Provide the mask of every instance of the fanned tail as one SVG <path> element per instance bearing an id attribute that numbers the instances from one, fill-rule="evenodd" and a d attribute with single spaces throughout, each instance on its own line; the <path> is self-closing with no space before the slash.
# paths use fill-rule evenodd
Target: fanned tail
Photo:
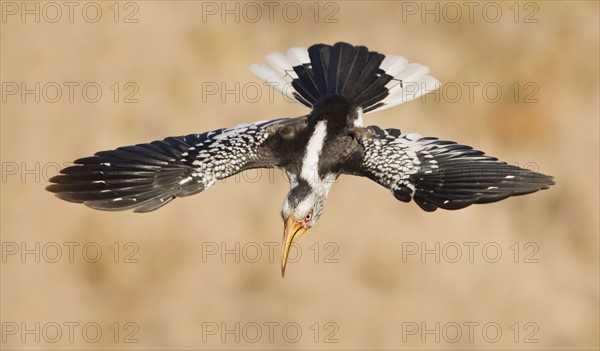
<path id="1" fill-rule="evenodd" d="M 267 64 L 256 64 L 249 67 L 250 71 L 285 94 L 286 96 L 312 108 L 320 101 L 334 95 L 343 96 L 366 113 L 391 107 L 412 100 L 437 89 L 440 84 L 438 80 L 428 75 L 429 69 L 422 65 L 408 62 L 405 58 L 391 55 L 386 56 L 362 46 L 354 46 L 347 43 L 339 42 L 334 45 L 316 44 L 307 49 L 301 48 L 290 48 L 286 56 L 279 53 L 272 53 L 266 56 Z"/>

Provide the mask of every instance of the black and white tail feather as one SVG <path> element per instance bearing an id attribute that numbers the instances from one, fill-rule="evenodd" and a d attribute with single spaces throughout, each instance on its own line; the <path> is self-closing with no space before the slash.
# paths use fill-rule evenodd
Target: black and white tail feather
<path id="1" fill-rule="evenodd" d="M 383 110 L 410 101 L 439 88 L 441 82 L 428 75 L 429 67 L 416 63 L 409 63 L 404 57 L 382 54 L 369 50 L 363 46 L 355 46 L 345 43 L 337 43 L 333 46 L 322 44 L 314 45 L 307 49 L 298 47 L 289 49 L 286 56 L 278 52 L 274 52 L 265 56 L 267 64 L 255 64 L 248 67 L 251 72 L 289 97 L 311 108 L 319 101 L 329 96 L 340 95 L 346 98 L 365 113 Z"/>

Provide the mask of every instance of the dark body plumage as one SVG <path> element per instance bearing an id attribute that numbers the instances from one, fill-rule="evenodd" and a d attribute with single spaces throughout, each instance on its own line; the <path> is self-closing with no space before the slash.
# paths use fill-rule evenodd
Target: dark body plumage
<path id="1" fill-rule="evenodd" d="M 427 66 L 408 64 L 404 58 L 379 54 L 364 47 L 339 42 L 333 46 L 319 44 L 306 49 L 292 48 L 286 56 L 276 53 L 267 56 L 268 65 L 252 65 L 251 71 L 286 94 L 312 109 L 308 116 L 251 123 L 230 128 L 119 148 L 115 150 L 99 152 L 93 156 L 76 160 L 74 166 L 63 169 L 60 175 L 53 177 L 47 189 L 62 199 L 85 204 L 95 209 L 146 212 L 157 209 L 173 199 L 201 192 L 216 181 L 248 169 L 279 167 L 290 176 L 291 190 L 284 204 L 284 216 L 308 217 L 312 226 L 320 216 L 333 181 L 342 174 L 367 177 L 389 189 L 397 199 L 406 202 L 413 200 L 426 211 L 462 208 L 475 203 L 486 203 L 547 188 L 553 184 L 552 177 L 515 167 L 466 146 L 414 134 L 403 134 L 397 129 L 384 130 L 375 126 L 363 127 L 364 114 L 390 107 L 411 100 L 436 89 L 440 83 L 428 74 Z"/>

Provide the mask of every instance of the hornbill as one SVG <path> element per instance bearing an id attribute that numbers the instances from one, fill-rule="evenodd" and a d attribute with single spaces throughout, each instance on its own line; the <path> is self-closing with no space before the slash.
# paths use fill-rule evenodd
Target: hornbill
<path id="1" fill-rule="evenodd" d="M 415 99 L 438 88 L 440 82 L 429 75 L 428 67 L 415 63 L 408 63 L 404 57 L 380 54 L 365 47 L 341 42 L 332 45 L 317 44 L 307 48 L 290 48 L 286 55 L 276 52 L 266 55 L 266 64 L 251 65 L 248 70 L 289 97 L 311 108 L 309 115 L 249 123 L 199 134 L 193 134 L 99 152 L 93 156 L 78 159 L 50 180 L 47 190 L 64 200 L 83 204 L 95 209 L 112 211 L 133 209 L 137 212 L 149 212 L 158 209 L 174 199 L 199 193 L 219 180 L 252 168 L 280 168 L 287 174 L 291 188 L 283 203 L 282 216 L 285 225 L 281 253 L 281 271 L 284 276 L 289 249 L 294 242 L 320 219 L 331 187 L 340 175 L 345 174 L 366 177 L 389 189 L 398 200 L 405 202 L 413 200 L 425 211 L 434 211 L 438 208 L 454 210 L 478 203 L 487 203 L 548 188 L 553 182 L 552 177 L 513 166 L 464 145 L 415 134 L 404 134 L 397 130 L 363 125 L 363 116 Z"/>

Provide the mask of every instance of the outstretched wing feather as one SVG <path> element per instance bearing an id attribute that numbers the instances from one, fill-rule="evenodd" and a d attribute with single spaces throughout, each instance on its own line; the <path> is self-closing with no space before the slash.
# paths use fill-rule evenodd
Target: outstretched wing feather
<path id="1" fill-rule="evenodd" d="M 452 210 L 466 207 L 470 205 L 499 201 L 511 196 L 523 195 L 545 189 L 554 184 L 552 177 L 517 167 L 498 160 L 470 147 L 447 141 L 412 134 L 404 135 L 397 129 L 384 130 L 375 126 L 370 126 L 358 138 L 363 150 L 358 163 L 347 169 L 346 173 L 365 176 L 390 189 L 395 197 L 404 202 L 415 201 L 424 211 L 433 211 L 439 208 Z"/>
<path id="2" fill-rule="evenodd" d="M 146 212 L 158 209 L 176 197 L 188 196 L 202 191 L 212 185 L 216 180 L 225 178 L 247 169 L 259 167 L 274 167 L 278 165 L 277 153 L 272 143 L 266 143 L 279 129 L 271 127 L 288 122 L 289 118 L 245 124 L 230 128 L 179 137 L 170 137 L 160 141 L 123 147 L 112 150 L 97 152 L 94 156 L 81 158 L 74 161 L 75 165 L 62 169 L 60 174 L 50 179 L 51 184 L 46 188 L 63 200 L 84 204 L 92 208 L 111 211 L 133 209 L 137 212 Z"/>

